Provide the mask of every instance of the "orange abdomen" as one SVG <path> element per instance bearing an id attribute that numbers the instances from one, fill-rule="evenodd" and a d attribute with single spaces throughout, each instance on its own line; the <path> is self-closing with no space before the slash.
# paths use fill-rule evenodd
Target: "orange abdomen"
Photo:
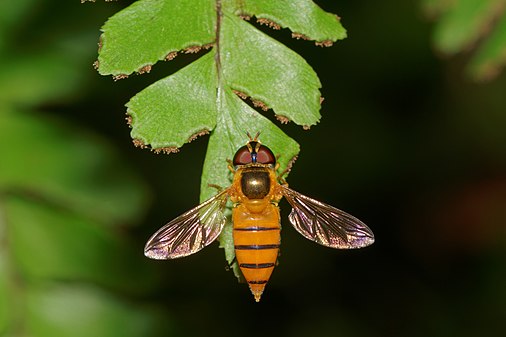
<path id="1" fill-rule="evenodd" d="M 269 279 L 276 263 L 279 251 L 280 241 L 280 216 L 278 207 L 265 200 L 254 200 L 237 205 L 233 210 L 232 216 L 233 224 L 233 236 L 235 248 L 236 260 L 257 302 L 258 302 Z M 265 203 L 265 205 L 261 205 L 261 212 L 255 212 L 250 211 L 258 207 L 258 203 Z"/>

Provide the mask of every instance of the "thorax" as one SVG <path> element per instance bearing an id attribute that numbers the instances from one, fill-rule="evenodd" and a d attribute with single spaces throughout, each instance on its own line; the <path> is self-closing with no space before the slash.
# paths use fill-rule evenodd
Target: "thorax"
<path id="1" fill-rule="evenodd" d="M 261 212 L 270 204 L 277 204 L 281 197 L 279 190 L 275 172 L 273 168 L 268 165 L 258 164 L 252 164 L 239 167 L 234 174 L 233 182 L 232 185 L 235 193 L 231 196 L 231 200 L 237 204 L 243 204 L 250 212 L 255 213 Z"/>

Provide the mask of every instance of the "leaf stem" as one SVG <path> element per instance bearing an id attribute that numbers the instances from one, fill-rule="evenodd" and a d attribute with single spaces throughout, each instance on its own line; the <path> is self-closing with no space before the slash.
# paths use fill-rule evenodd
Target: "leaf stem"
<path id="1" fill-rule="evenodd" d="M 223 19 L 222 4 L 221 0 L 216 0 L 216 16 L 217 14 L 216 23 L 216 33 L 215 31 L 216 36 L 215 41 L 215 62 L 217 71 L 218 83 L 218 91 L 222 86 L 222 80 L 221 82 L 222 74 L 221 56 L 220 49 L 220 40 L 222 20 Z"/>
<path id="2" fill-rule="evenodd" d="M 216 110 L 219 114 L 224 111 L 223 107 L 225 98 L 225 87 L 223 79 L 223 71 L 221 61 L 221 36 L 223 16 L 222 4 L 222 0 L 216 0 L 216 25 L 215 52 L 215 61 L 217 78 L 216 99 Z M 217 116 L 218 124 L 220 121 L 223 116 Z"/>

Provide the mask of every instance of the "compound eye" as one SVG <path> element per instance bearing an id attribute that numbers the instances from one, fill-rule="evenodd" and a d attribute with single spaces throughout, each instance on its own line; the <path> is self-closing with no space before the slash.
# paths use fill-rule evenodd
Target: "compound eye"
<path id="1" fill-rule="evenodd" d="M 258 163 L 265 164 L 270 164 L 274 165 L 276 164 L 276 160 L 275 156 L 271 150 L 267 147 L 263 145 L 261 145 L 258 150 L 257 152 L 257 156 L 256 160 Z"/>
<path id="2" fill-rule="evenodd" d="M 252 156 L 247 146 L 241 146 L 243 147 L 239 148 L 234 156 L 233 161 L 233 165 L 235 166 L 240 165 L 244 165 L 248 164 L 252 162 Z"/>

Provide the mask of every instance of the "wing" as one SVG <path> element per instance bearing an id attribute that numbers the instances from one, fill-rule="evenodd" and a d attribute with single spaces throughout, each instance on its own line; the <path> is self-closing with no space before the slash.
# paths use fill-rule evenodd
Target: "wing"
<path id="1" fill-rule="evenodd" d="M 171 221 L 158 230 L 148 241 L 146 244 L 144 252 L 147 257 L 155 259 L 170 259 L 182 257 L 195 253 L 211 243 L 216 239 L 221 232 L 227 219 L 223 213 L 228 197 L 228 189 L 227 189 Z"/>
<path id="2" fill-rule="evenodd" d="M 293 208 L 289 216 L 289 220 L 298 232 L 308 239 L 327 247 L 344 249 L 357 248 L 368 246 L 374 242 L 374 234 L 363 222 L 349 214 L 336 208 L 313 199 L 299 193 L 285 186 L 282 186 L 282 192 L 284 196 Z"/>

